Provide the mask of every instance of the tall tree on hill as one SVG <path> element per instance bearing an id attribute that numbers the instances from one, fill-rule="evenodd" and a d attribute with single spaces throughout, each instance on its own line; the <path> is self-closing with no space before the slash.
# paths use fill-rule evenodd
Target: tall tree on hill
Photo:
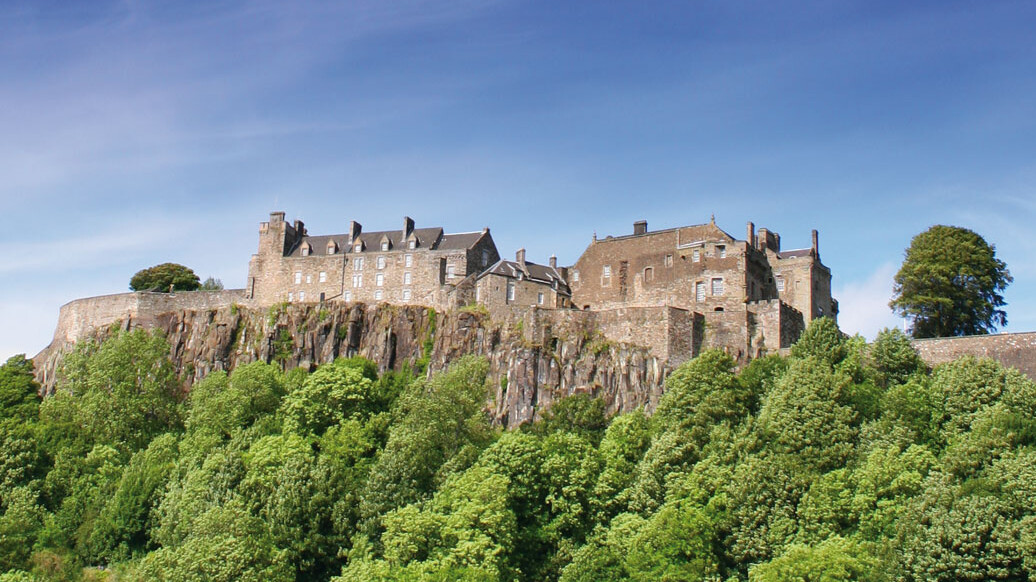
<path id="1" fill-rule="evenodd" d="M 987 334 L 1008 323 L 1006 313 L 1000 308 L 1006 305 L 1002 293 L 1008 284 L 1013 280 L 1004 262 L 996 258 L 994 247 L 973 231 L 959 227 L 936 225 L 914 237 L 906 252 L 905 259 L 894 280 L 894 296 L 890 305 L 896 313 L 913 320 L 912 337 L 921 338 Z"/>
<path id="2" fill-rule="evenodd" d="M 201 285 L 199 277 L 188 267 L 173 263 L 164 263 L 137 272 L 131 279 L 129 285 L 130 289 L 134 291 L 157 291 L 161 292 L 197 290 Z"/>

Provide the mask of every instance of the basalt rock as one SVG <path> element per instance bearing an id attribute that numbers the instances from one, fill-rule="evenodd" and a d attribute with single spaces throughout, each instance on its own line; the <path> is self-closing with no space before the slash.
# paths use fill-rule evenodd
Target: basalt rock
<path id="1" fill-rule="evenodd" d="M 215 370 L 233 370 L 236 366 L 256 361 L 277 363 L 287 370 L 298 367 L 311 370 L 338 357 L 360 355 L 377 363 L 381 371 L 405 369 L 435 373 L 465 354 L 477 354 L 489 360 L 491 389 L 487 406 L 498 425 L 513 426 L 532 420 L 556 400 L 577 393 L 588 393 L 604 399 L 610 412 L 628 411 L 642 406 L 651 411 L 660 397 L 664 379 L 671 370 L 670 365 L 652 354 L 649 348 L 606 341 L 571 316 L 557 317 L 548 312 L 537 313 L 536 327 L 547 331 L 535 334 L 525 327 L 521 316 L 503 321 L 491 319 L 487 313 L 458 311 L 440 313 L 418 306 L 346 304 L 307 305 L 283 304 L 265 310 L 233 305 L 211 309 L 179 310 L 156 314 L 145 321 L 123 320 L 88 333 L 86 339 L 101 340 L 118 330 L 141 327 L 161 329 L 171 345 L 170 355 L 187 387 Z M 52 391 L 60 379 L 60 363 L 73 344 L 57 341 L 35 357 L 38 378 L 46 391 Z"/>

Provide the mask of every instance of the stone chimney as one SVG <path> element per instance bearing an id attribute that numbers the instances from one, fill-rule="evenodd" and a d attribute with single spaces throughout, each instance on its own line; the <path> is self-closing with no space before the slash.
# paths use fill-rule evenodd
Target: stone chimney
<path id="1" fill-rule="evenodd" d="M 746 233 L 746 240 L 749 246 L 753 248 L 757 246 L 755 242 L 755 226 L 753 222 L 749 221 L 747 224 Z"/>
<path id="2" fill-rule="evenodd" d="M 523 247 L 516 252 L 516 260 L 519 264 L 524 271 L 526 267 L 526 251 Z"/>
<path id="3" fill-rule="evenodd" d="M 812 252 L 815 257 L 819 257 L 818 240 L 818 230 L 814 229 L 811 232 L 811 240 L 812 238 L 811 244 Z"/>
<path id="4" fill-rule="evenodd" d="M 293 225 L 296 232 L 298 236 L 304 236 L 308 233 L 306 233 L 304 224 L 302 220 L 295 220 Z"/>
<path id="5" fill-rule="evenodd" d="M 647 220 L 641 220 L 634 222 L 634 230 L 633 235 L 642 235 L 647 233 Z"/>
<path id="6" fill-rule="evenodd" d="M 550 267 L 556 270 L 557 268 L 557 256 L 552 254 L 550 258 L 549 259 L 549 263 Z"/>
<path id="7" fill-rule="evenodd" d="M 362 229 L 362 225 L 355 221 L 350 221 L 349 234 L 349 241 L 351 245 L 361 233 Z"/>
<path id="8" fill-rule="evenodd" d="M 402 240 L 405 241 L 410 235 L 414 230 L 414 222 L 412 218 L 405 216 L 404 219 L 404 223 L 402 235 Z"/>

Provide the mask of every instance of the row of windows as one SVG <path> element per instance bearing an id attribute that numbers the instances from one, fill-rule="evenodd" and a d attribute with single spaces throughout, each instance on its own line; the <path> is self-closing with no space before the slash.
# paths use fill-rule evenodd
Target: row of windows
<path id="1" fill-rule="evenodd" d="M 514 281 L 508 281 L 506 287 L 506 298 L 509 303 L 515 300 L 515 291 L 516 287 Z M 537 292 L 537 305 L 543 305 L 545 301 L 545 294 L 542 292 Z M 480 294 L 477 290 L 476 296 L 476 300 L 480 300 Z"/>
<path id="2" fill-rule="evenodd" d="M 724 283 L 722 278 L 713 278 L 711 281 L 711 296 L 721 296 L 724 292 Z M 698 302 L 704 302 L 706 299 L 706 286 L 705 282 L 700 281 L 695 283 L 695 300 Z"/>
<path id="3" fill-rule="evenodd" d="M 403 301 L 410 301 L 412 296 L 412 290 L 408 288 L 402 290 L 400 296 Z M 383 290 L 379 289 L 374 292 L 374 299 L 377 301 L 383 300 L 384 296 Z M 299 291 L 297 297 L 299 302 L 306 302 L 306 293 L 303 291 Z M 352 302 L 352 291 L 346 291 L 343 297 L 346 302 Z M 289 292 L 287 295 L 287 302 L 294 302 L 296 297 L 295 292 Z M 320 301 L 324 301 L 324 294 L 320 293 Z"/>
<path id="4" fill-rule="evenodd" d="M 295 273 L 294 278 L 294 283 L 297 285 L 302 283 L 303 275 L 300 271 Z M 318 273 L 318 282 L 322 283 L 326 282 L 327 278 L 326 272 L 322 271 Z M 305 281 L 307 284 L 312 283 L 312 275 L 305 275 Z"/>

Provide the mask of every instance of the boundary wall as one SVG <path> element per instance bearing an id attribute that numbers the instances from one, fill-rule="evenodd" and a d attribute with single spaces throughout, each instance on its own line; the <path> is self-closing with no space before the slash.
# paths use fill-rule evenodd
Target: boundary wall
<path id="1" fill-rule="evenodd" d="M 1036 381 L 1036 332 L 1021 332 L 946 338 L 940 338 L 913 340 L 912 344 L 926 363 L 932 366 L 948 362 L 967 355 L 990 358 L 999 362 L 1005 366 L 1015 368 Z"/>
<path id="2" fill-rule="evenodd" d="M 186 310 L 205 310 L 228 306 L 235 303 L 248 306 L 250 301 L 245 298 L 244 289 L 233 290 L 197 291 L 168 293 L 136 292 L 99 296 L 74 300 L 60 307 L 58 322 L 51 345 L 56 346 L 75 342 L 90 335 L 93 330 L 108 326 L 119 320 L 126 330 L 133 324 L 152 327 L 158 314 Z"/>

